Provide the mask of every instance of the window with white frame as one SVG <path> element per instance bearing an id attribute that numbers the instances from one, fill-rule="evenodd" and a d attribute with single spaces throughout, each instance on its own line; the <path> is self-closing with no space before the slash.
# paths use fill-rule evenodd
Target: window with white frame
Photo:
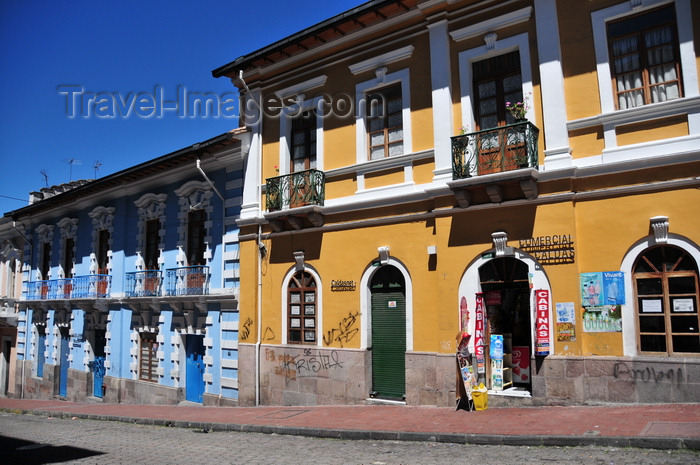
<path id="1" fill-rule="evenodd" d="M 682 97 L 681 71 L 675 13 L 673 4 L 632 16 L 609 22 L 607 28 L 611 72 L 614 84 L 616 110 L 626 109 Z"/>
<path id="2" fill-rule="evenodd" d="M 303 271 L 299 271 L 292 276 L 287 288 L 288 310 L 287 332 L 288 334 L 287 342 L 291 344 L 316 344 L 317 306 L 318 292 L 314 278 L 310 273 Z"/>
<path id="3" fill-rule="evenodd" d="M 314 110 L 302 111 L 291 119 L 291 135 L 289 144 L 290 156 L 290 172 L 296 172 L 317 168 L 317 116 Z"/>
<path id="4" fill-rule="evenodd" d="M 356 162 L 361 163 L 411 153 L 413 149 L 412 145 L 410 101 L 410 74 L 408 69 L 404 69 L 388 74 L 386 68 L 382 67 L 376 70 L 376 78 L 359 83 L 355 86 L 356 98 L 356 145 L 357 149 Z"/>
<path id="5" fill-rule="evenodd" d="M 700 293 L 698 283 L 698 267 L 692 256 L 682 249 L 669 245 L 662 245 L 648 249 L 636 259 L 633 269 L 637 309 L 638 337 L 638 346 L 640 353 L 651 355 L 700 355 L 700 334 L 698 304 Z"/>
<path id="6" fill-rule="evenodd" d="M 167 195 L 147 193 L 133 203 L 138 207 L 139 222 L 139 226 L 137 238 L 137 252 L 140 252 L 143 262 L 136 264 L 146 270 L 152 271 L 160 269 L 160 250 L 165 248 L 164 239 L 165 232 L 163 228 L 166 220 L 165 211 Z"/>
<path id="7" fill-rule="evenodd" d="M 367 94 L 366 105 L 368 144 L 369 159 L 374 160 L 404 154 L 403 135 L 403 121 L 402 114 L 403 108 L 401 87 L 399 83 L 390 86 L 375 90 Z"/>
<path id="8" fill-rule="evenodd" d="M 596 67 L 602 114 L 609 114 L 620 110 L 644 107 L 644 105 L 670 103 L 665 107 L 672 111 L 686 99 L 698 96 L 698 76 L 694 45 L 691 0 L 645 0 L 641 2 L 624 1 L 592 12 L 591 17 L 596 59 Z M 640 113 L 634 110 L 628 119 L 614 119 L 616 125 L 635 121 Z M 615 147 L 614 141 L 606 133 L 606 147 Z M 638 21 L 639 30 L 635 31 L 625 22 Z M 637 45 L 628 40 L 630 35 L 639 34 Z M 613 53 L 618 53 L 617 72 Z M 652 87 L 656 87 L 656 97 L 651 96 Z M 645 89 L 643 74 L 648 73 Z M 615 41 L 620 41 L 614 46 L 619 50 L 613 51 L 612 46 Z M 637 57 L 639 61 L 639 68 L 635 68 Z M 671 97 L 677 89 L 678 97 Z M 622 107 L 631 103 L 638 106 Z M 633 46 L 644 47 L 634 51 Z M 673 75 L 674 71 L 678 75 L 677 80 Z M 618 78 L 615 72 L 621 76 L 632 75 Z M 628 34 L 623 34 L 626 26 Z M 668 55 L 672 49 L 674 56 Z M 644 100 L 644 92 L 649 100 Z M 667 25 L 671 27 L 662 32 Z"/>
<path id="9" fill-rule="evenodd" d="M 38 261 L 39 267 L 39 280 L 46 280 L 50 279 L 51 265 L 52 243 L 53 239 L 53 226 L 45 225 L 40 225 L 36 230 L 40 247 L 39 248 L 39 257 Z"/>

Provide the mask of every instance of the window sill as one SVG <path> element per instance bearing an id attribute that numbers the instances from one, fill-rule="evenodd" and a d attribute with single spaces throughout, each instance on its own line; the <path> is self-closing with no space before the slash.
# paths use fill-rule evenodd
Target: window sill
<path id="1" fill-rule="evenodd" d="M 688 97 L 657 103 L 650 104 L 634 108 L 605 113 L 591 117 L 583 118 L 567 122 L 567 128 L 569 131 L 593 127 L 601 125 L 609 127 L 613 127 L 633 123 L 657 119 L 682 114 L 700 112 L 700 95 L 696 96 Z"/>
<path id="2" fill-rule="evenodd" d="M 401 167 L 412 165 L 415 161 L 434 157 L 434 149 L 425 150 L 402 155 L 386 157 L 378 160 L 371 160 L 361 163 L 347 166 L 340 168 L 325 170 L 326 178 L 338 176 L 344 176 L 350 174 L 365 174 Z"/>

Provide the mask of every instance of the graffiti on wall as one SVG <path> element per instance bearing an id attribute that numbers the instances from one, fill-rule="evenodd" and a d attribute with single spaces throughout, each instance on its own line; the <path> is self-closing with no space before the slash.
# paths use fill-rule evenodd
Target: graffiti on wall
<path id="1" fill-rule="evenodd" d="M 275 338 L 275 334 L 271 327 L 267 326 L 264 332 L 262 340 L 264 341 L 268 341 L 276 339 Z"/>
<path id="2" fill-rule="evenodd" d="M 614 365 L 613 374 L 614 378 L 619 379 L 631 379 L 633 383 L 641 382 L 646 383 L 652 382 L 656 384 L 666 381 L 672 384 L 680 385 L 684 381 L 682 368 L 657 369 L 653 367 L 630 368 L 628 364 L 623 362 L 619 362 Z"/>
<path id="3" fill-rule="evenodd" d="M 355 335 L 360 331 L 355 325 L 360 312 L 354 311 L 350 311 L 348 316 L 342 319 L 336 327 L 326 332 L 323 338 L 325 345 L 329 346 L 336 342 L 340 343 L 340 347 L 344 347 L 344 345 L 354 338 Z"/>
<path id="4" fill-rule="evenodd" d="M 339 359 L 339 355 L 336 351 L 324 352 L 308 348 L 303 350 L 303 353 L 294 355 L 287 353 L 277 354 L 274 349 L 265 349 L 265 360 L 273 363 L 274 369 L 274 373 L 283 377 L 288 380 L 295 380 L 299 377 L 315 376 L 324 371 L 328 371 L 332 369 L 343 368 Z"/>
<path id="5" fill-rule="evenodd" d="M 252 324 L 253 326 L 253 321 L 251 318 L 247 318 L 243 325 L 242 329 L 240 333 L 240 340 L 242 341 L 246 341 L 250 334 Z"/>

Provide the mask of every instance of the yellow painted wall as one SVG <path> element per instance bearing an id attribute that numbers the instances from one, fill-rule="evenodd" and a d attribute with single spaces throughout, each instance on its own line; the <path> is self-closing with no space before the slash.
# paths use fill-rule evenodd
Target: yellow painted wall
<path id="1" fill-rule="evenodd" d="M 395 184 L 399 184 L 404 182 L 404 172 L 403 167 L 399 167 L 393 169 L 376 172 L 368 173 L 365 176 L 365 188 L 370 189 Z"/>
<path id="2" fill-rule="evenodd" d="M 594 126 L 587 128 L 581 129 L 569 132 L 569 141 L 572 148 L 572 158 L 577 159 L 585 158 L 589 156 L 600 155 L 605 147 L 603 131 L 602 126 Z"/>
<path id="3" fill-rule="evenodd" d="M 632 245 L 650 234 L 649 219 L 655 216 L 664 215 L 670 218 L 670 232 L 691 238 L 696 237 L 700 226 L 698 215 L 691 214 L 692 206 L 700 203 L 700 192 L 694 189 L 630 196 L 625 196 L 609 199 L 577 202 L 576 213 L 578 245 L 577 250 L 580 273 L 619 270 L 626 253 Z M 583 355 L 622 355 L 622 333 L 584 333 L 583 346 Z M 632 303 L 633 296 L 626 296 L 628 303 Z"/>
<path id="4" fill-rule="evenodd" d="M 240 274 L 241 278 L 240 282 L 239 311 L 239 341 L 245 343 L 255 343 L 257 340 L 257 304 L 258 300 L 257 295 L 257 280 L 258 272 L 257 261 L 258 247 L 256 241 L 242 241 L 240 244 Z"/>
<path id="5" fill-rule="evenodd" d="M 433 171 L 435 167 L 434 161 L 431 157 L 430 159 L 417 160 L 413 165 L 413 177 L 414 183 L 419 184 L 427 184 L 432 182 L 433 176 Z"/>
<path id="6" fill-rule="evenodd" d="M 687 117 L 684 115 L 666 118 L 616 127 L 617 141 L 618 145 L 622 146 L 637 143 L 649 142 L 659 140 L 677 137 L 685 136 L 689 134 Z"/>

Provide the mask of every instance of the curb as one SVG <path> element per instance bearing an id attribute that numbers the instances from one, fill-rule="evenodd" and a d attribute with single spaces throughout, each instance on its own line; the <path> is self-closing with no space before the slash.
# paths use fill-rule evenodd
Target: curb
<path id="1" fill-rule="evenodd" d="M 649 449 L 672 450 L 682 449 L 691 450 L 700 450 L 700 438 L 617 436 L 577 436 L 555 435 L 512 435 L 457 433 L 446 433 L 355 430 L 297 427 L 228 423 L 220 423 L 129 417 L 93 414 L 21 409 L 0 408 L 0 412 L 13 414 L 32 415 L 70 419 L 76 418 L 99 421 L 110 421 L 143 425 L 200 430 L 204 432 L 235 432 L 273 434 L 344 440 L 368 440 L 449 443 L 474 445 L 552 447 L 574 447 L 587 446 L 610 447 L 627 447 Z"/>

